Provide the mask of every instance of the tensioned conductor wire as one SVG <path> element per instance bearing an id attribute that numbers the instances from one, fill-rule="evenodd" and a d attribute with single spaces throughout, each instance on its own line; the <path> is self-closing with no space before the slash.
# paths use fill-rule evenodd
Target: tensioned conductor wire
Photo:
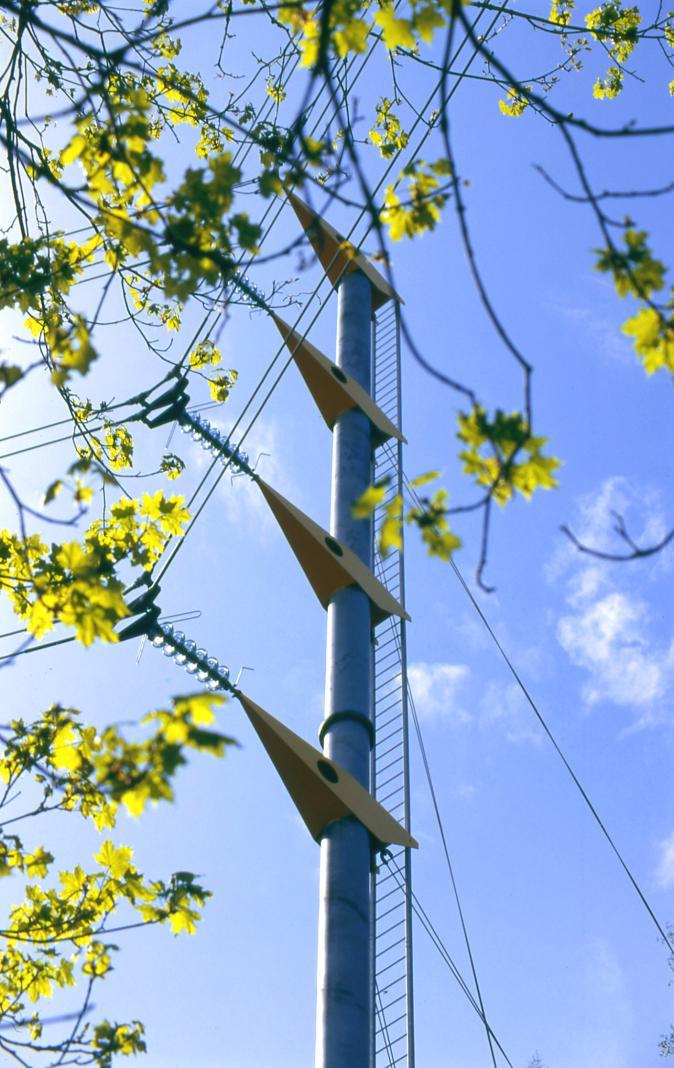
<path id="1" fill-rule="evenodd" d="M 473 951 L 453 865 L 450 856 L 448 843 L 423 738 L 409 681 L 406 680 L 407 694 L 428 787 L 440 836 L 453 894 L 458 914 L 463 938 L 467 953 L 478 1002 L 477 1009 L 484 1023 L 492 1064 L 496 1068 L 496 1059 L 492 1041 L 492 1033 L 488 1023 Z M 394 624 L 390 627 L 399 657 L 403 656 L 398 629 Z M 382 561 L 379 555 L 378 563 L 381 572 Z M 389 455 L 394 454 L 391 449 Z"/>
<path id="2" fill-rule="evenodd" d="M 450 558 L 450 565 L 463 590 L 484 626 L 516 683 L 536 717 L 578 791 L 628 878 L 655 927 L 668 952 L 674 954 L 674 945 L 664 926 L 657 917 L 645 894 L 573 768 L 560 746 L 511 659 L 500 641 L 454 560 Z M 414 488 L 403 473 L 406 488 L 412 500 L 419 507 L 423 506 Z"/>
<path id="3" fill-rule="evenodd" d="M 189 352 L 193 347 L 211 317 L 215 316 L 213 321 L 204 335 L 207 339 L 214 328 L 217 317 L 211 308 L 205 315 L 185 350 L 182 358 L 176 366 L 180 366 L 186 359 Z M 267 206 L 260 221 L 264 221 L 276 202 L 279 202 L 277 211 L 274 217 L 269 223 L 261 241 L 260 246 L 269 235 L 272 228 L 279 217 L 285 205 L 285 200 L 276 193 Z M 71 433 L 62 437 L 14 451 L 0 456 L 0 460 L 4 459 L 43 447 L 72 439 L 73 434 Z M 69 637 L 56 641 L 22 650 L 18 650 L 14 653 L 0 658 L 0 662 L 8 660 L 28 652 L 34 652 L 40 649 L 47 649 L 75 639 Z M 9 440 L 38 432 L 71 422 L 68 418 L 48 424 L 1 438 L 0 441 Z M 350 84 L 352 88 L 361 75 L 373 54 L 377 44 L 377 40 L 374 40 L 365 56 L 362 60 L 356 73 Z M 313 134 L 318 129 L 332 105 L 332 101 L 328 100 L 312 129 Z M 244 151 L 244 162 L 248 153 L 252 150 L 253 144 L 243 142 L 238 147 L 234 159 L 238 158 L 239 152 Z M 310 105 L 307 114 L 314 108 L 325 89 L 325 83 L 322 82 L 316 95 Z M 213 467 L 212 463 L 190 499 L 190 505 L 200 490 Z M 132 404 L 135 398 L 108 407 L 107 411 L 112 411 Z M 83 428 L 81 432 L 76 430 L 74 434 L 80 434 L 94 433 L 104 428 L 102 426 L 94 428 Z M 26 633 L 26 628 L 17 630 L 0 635 L 0 639 L 20 633 Z M 354 54 L 346 64 L 346 70 L 347 74 L 358 58 Z M 299 56 L 283 84 L 287 85 L 289 80 L 299 63 Z M 120 420 L 109 425 L 114 427 L 129 420 Z M 236 267 L 239 268 L 245 257 L 242 254 Z M 195 406 L 195 410 L 209 406 L 209 404 Z M 250 404 L 250 400 L 239 420 L 242 418 Z M 264 109 L 261 108 L 258 113 L 258 118 Z M 229 465 L 228 462 L 223 471 L 223 475 Z M 338 66 L 341 61 L 336 61 L 334 67 Z M 283 351 L 282 348 L 275 358 Z M 272 110 L 274 105 L 270 104 Z"/>
<path id="4" fill-rule="evenodd" d="M 512 1062 L 488 1021 L 481 1006 L 475 998 L 467 983 L 425 910 L 421 904 L 416 894 L 412 889 L 411 894 L 413 911 L 429 936 L 453 976 L 483 1024 L 490 1039 L 490 1047 L 492 1041 L 504 1058 L 509 1068 L 513 1068 Z M 392 869 L 392 874 L 400 889 L 404 889 L 404 879 L 402 870 L 389 850 L 384 852 L 383 859 L 385 864 Z M 398 875 L 401 881 L 396 880 Z"/>
<path id="5" fill-rule="evenodd" d="M 184 543 L 188 534 L 229 467 L 229 462 L 224 465 L 196 511 L 180 541 L 173 548 L 157 576 L 157 582 L 163 576 Z M 244 442 L 293 360 L 291 353 L 278 373 L 238 441 L 237 447 Z M 235 433 L 286 347 L 283 343 L 264 372 L 259 382 L 230 432 L 230 437 Z M 443 102 L 444 107 L 458 88 L 478 53 L 475 48 Z M 326 280 L 324 275 L 312 292 L 293 325 L 293 331 L 304 317 L 309 307 Z M 420 110 L 411 128 L 411 134 L 422 120 L 422 115 L 432 102 L 443 80 L 441 76 L 424 105 Z M 398 149 L 392 157 L 372 192 L 373 197 L 379 191 L 403 149 Z M 193 493 L 188 506 L 192 504 L 207 480 L 217 462 L 215 457 Z M 300 345 L 326 305 L 320 305 L 301 335 Z M 497 14 L 493 16 L 487 31 L 488 35 L 510 0 L 504 0 Z M 368 209 L 364 207 L 346 236 L 349 240 Z M 432 126 L 428 126 L 418 143 L 414 155 L 418 152 L 431 132 Z M 452 64 L 470 38 L 466 35 L 452 58 Z M 473 22 L 474 27 L 485 12 L 482 8 Z M 374 225 L 372 220 L 365 233 L 364 238 Z"/>
<path id="6" fill-rule="evenodd" d="M 154 581 L 158 582 L 165 574 L 219 483 L 231 464 L 229 459 L 224 465 L 196 511 L 191 518 L 188 526 L 180 540 L 169 554 Z M 292 354 L 287 360 L 249 422 L 236 446 L 241 445 L 258 419 L 293 359 Z M 270 362 L 230 433 L 230 437 L 234 434 L 285 349 L 283 344 Z M 475 48 L 442 103 L 445 107 L 458 88 L 478 53 Z M 0 662 L 31 652 L 49 648 L 74 640 L 73 636 L 43 645 L 24 649 L 0 658 Z M 414 132 L 422 120 L 423 113 L 431 104 L 443 80 L 441 75 L 424 105 L 418 112 L 409 134 Z M 193 504 L 218 461 L 215 457 L 190 497 L 188 508 Z M 403 149 L 398 149 L 391 159 L 373 190 L 373 196 L 379 191 Z M 296 320 L 293 329 L 299 324 L 311 302 L 325 282 L 324 276 L 317 285 Z M 504 0 L 496 14 L 492 17 L 485 36 L 489 34 L 510 1 Z M 368 210 L 364 206 L 346 237 L 348 241 Z M 415 152 L 419 151 L 434 127 L 430 124 L 419 140 Z M 302 341 L 324 308 L 321 304 L 302 335 Z M 469 39 L 466 33 L 450 62 L 455 62 Z M 473 22 L 474 29 L 484 13 L 481 8 Z M 369 233 L 375 223 L 371 220 L 363 238 Z M 372 48 L 363 62 L 364 64 L 372 53 Z"/>
<path id="7" fill-rule="evenodd" d="M 213 333 L 219 314 L 212 308 L 207 311 L 190 341 L 183 351 L 183 355 L 174 366 L 179 367 L 184 364 L 189 353 L 205 330 L 202 340 L 207 339 Z M 260 221 L 260 225 L 264 223 L 274 206 L 278 204 L 278 210 L 267 226 L 259 244 L 261 248 L 285 207 L 285 199 L 275 193 L 267 204 Z M 0 443 L 35 434 L 60 426 L 72 423 L 72 418 L 66 418 L 1 437 Z M 378 41 L 374 40 L 350 83 L 352 89 L 362 74 L 376 47 Z M 254 146 L 253 141 L 242 141 L 237 147 L 232 162 L 236 162 L 243 152 L 243 163 Z M 312 128 L 312 134 L 316 133 L 332 105 L 332 101 L 328 100 Z M 325 83 L 321 82 L 318 91 L 305 112 L 306 116 L 311 114 L 325 90 Z M 69 440 L 73 434 L 69 434 L 59 438 L 53 439 L 30 448 L 39 448 Z M 273 110 L 276 105 L 269 101 L 265 101 L 265 105 L 259 109 L 255 119 L 262 121 L 263 112 Z M 301 57 L 297 56 L 282 85 L 286 88 L 300 61 Z M 134 403 L 135 397 L 108 407 L 105 411 L 113 411 Z M 359 58 L 353 54 L 346 63 L 346 71 L 347 75 Z M 67 232 L 64 236 L 71 236 L 81 232 L 88 231 L 91 227 L 83 227 L 76 230 Z M 0 456 L 0 461 L 30 449 L 11 452 Z M 244 252 L 238 260 L 235 270 L 239 270 L 246 257 Z M 85 428 L 82 432 L 95 433 L 99 428 L 92 430 Z M 250 257 L 247 267 L 254 263 L 255 257 Z M 209 317 L 214 319 L 206 331 Z M 202 406 L 195 406 L 195 410 L 210 405 L 206 403 Z M 92 281 L 96 279 L 89 276 L 84 281 Z M 341 61 L 335 61 L 334 68 L 338 66 Z M 120 421 L 111 425 L 120 425 L 124 420 Z M 96 277 L 106 277 L 107 273 Z"/>

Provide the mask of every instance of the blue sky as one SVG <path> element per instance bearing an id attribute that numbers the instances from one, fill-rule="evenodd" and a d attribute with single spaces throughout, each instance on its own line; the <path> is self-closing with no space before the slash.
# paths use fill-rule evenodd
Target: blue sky
<path id="1" fill-rule="evenodd" d="M 671 523 L 671 385 L 662 373 L 648 381 L 618 328 L 628 312 L 594 268 L 592 249 L 600 243 L 587 209 L 563 203 L 531 167 L 536 161 L 570 185 L 571 170 L 555 129 L 527 115 L 517 122 L 501 116 L 494 87 L 464 82 L 450 110 L 475 245 L 494 302 L 535 368 L 535 426 L 563 461 L 559 489 L 529 503 L 516 502 L 494 518 L 488 575 L 497 592 L 477 598 L 662 921 L 674 921 L 674 817 L 671 782 L 674 675 L 671 553 L 621 567 L 579 556 L 558 530 L 565 522 L 594 546 L 609 546 L 611 509 L 624 513 L 639 541 L 657 538 Z M 449 567 L 431 559 L 410 536 L 406 553 L 410 678 L 429 754 L 489 1018 L 516 1068 L 538 1052 L 548 1068 L 650 1068 L 660 1063 L 656 1043 L 672 1019 L 667 956 L 648 917 Z M 176 939 L 159 929 L 130 935 L 98 1007 L 115 1018 L 138 1017 L 148 1025 L 148 1067 L 296 1068 L 313 1062 L 318 853 L 239 708 L 228 703 L 221 721 L 242 743 L 221 762 L 195 761 L 179 778 L 176 804 L 119 824 L 117 838 L 134 845 L 138 866 L 157 875 L 178 869 L 198 872 L 214 894 L 197 937 Z M 236 671 L 245 664 L 244 685 L 253 698 L 312 742 L 322 717 L 325 617 L 254 486 L 225 476 L 162 584 L 161 609 L 203 613 L 184 630 Z M 476 386 L 485 403 L 510 408 L 519 403 L 521 381 L 478 305 L 451 211 L 433 234 L 394 249 L 395 278 L 415 341 L 433 362 Z M 131 642 L 115 648 L 66 648 L 23 658 L 3 678 L 13 714 L 29 715 L 56 699 L 74 705 L 95 723 L 132 720 L 187 688 L 187 677 L 159 653 Z M 294 368 L 290 368 L 251 434 L 246 451 L 266 453 L 261 476 L 327 526 L 331 438 Z M 428 1068 L 479 1068 L 488 1062 L 484 1032 L 422 931 L 416 931 L 417 1062 Z M 403 352 L 405 468 L 409 475 L 439 467 L 453 500 L 471 499 L 456 462 L 456 402 Z M 412 827 L 419 842 L 414 889 L 466 974 L 467 964 L 427 789 L 413 748 Z M 241 372 L 232 398 L 213 420 L 230 428 L 279 342 L 275 326 L 266 317 L 235 306 L 220 337 L 225 362 Z M 116 327 L 106 337 L 106 359 L 92 375 L 92 396 L 125 395 L 157 373 L 130 330 Z M 668 178 L 665 148 L 647 142 L 636 152 L 587 144 L 587 157 L 598 185 Z M 604 119 L 668 106 L 638 82 L 612 111 L 589 98 L 593 64 L 567 91 L 569 104 Z M 12 460 L 11 473 L 34 501 L 71 454 L 63 445 Z M 25 391 L 6 404 L 4 435 L 61 414 L 37 381 L 29 403 Z M 188 465 L 175 489 L 187 495 L 207 468 L 198 447 L 179 434 L 171 444 Z M 663 201 L 638 207 L 638 220 L 658 226 L 658 252 L 671 246 L 672 216 Z M 62 862 L 96 846 L 93 832 L 74 840 L 66 822 L 55 818 L 47 833 L 60 841 Z M 328 299 L 309 337 L 330 356 L 334 349 L 335 296 Z M 468 520 L 458 528 L 466 544 L 456 560 L 469 582 L 478 556 L 478 525 Z M 282 267 L 301 303 L 320 277 L 315 265 L 299 275 L 292 261 Z M 138 451 L 146 470 L 166 446 L 164 430 L 139 435 Z M 386 91 L 381 68 L 360 82 L 361 105 Z M 288 208 L 275 231 L 279 245 L 298 231 Z M 190 309 L 175 351 L 186 344 L 198 310 Z M 351 211 L 333 209 L 329 220 L 346 230 Z M 416 101 L 423 96 L 424 78 L 415 74 L 408 86 Z M 205 47 L 198 37 L 187 45 L 187 62 Z M 426 156 L 440 155 L 441 145 L 431 141 Z"/>

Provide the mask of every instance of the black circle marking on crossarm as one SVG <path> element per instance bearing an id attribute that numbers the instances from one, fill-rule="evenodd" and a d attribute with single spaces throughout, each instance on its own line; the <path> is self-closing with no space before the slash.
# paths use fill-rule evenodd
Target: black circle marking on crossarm
<path id="1" fill-rule="evenodd" d="M 331 372 L 336 379 L 342 383 L 346 384 L 348 380 L 347 377 L 341 369 L 335 365 L 331 365 Z"/>
<path id="2" fill-rule="evenodd" d="M 339 775 L 332 765 L 325 760 L 319 759 L 317 763 L 317 767 L 322 776 L 329 782 L 333 784 L 339 782 Z"/>
<path id="3" fill-rule="evenodd" d="M 325 541 L 326 546 L 337 556 L 343 556 L 343 549 L 335 539 L 330 536 L 326 536 Z"/>

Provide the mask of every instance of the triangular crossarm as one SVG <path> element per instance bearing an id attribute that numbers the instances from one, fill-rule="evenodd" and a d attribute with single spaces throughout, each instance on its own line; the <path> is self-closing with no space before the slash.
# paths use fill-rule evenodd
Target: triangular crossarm
<path id="1" fill-rule="evenodd" d="M 364 788 L 353 776 L 300 737 L 241 692 L 237 696 L 241 704 L 312 836 L 318 841 L 328 825 L 346 817 L 353 817 L 360 821 L 382 847 L 393 844 L 417 849 L 418 843 Z"/>
<path id="2" fill-rule="evenodd" d="M 377 625 L 392 614 L 409 620 L 409 616 L 398 602 L 375 577 L 362 561 L 347 546 L 343 545 L 266 483 L 258 477 L 257 481 L 260 489 L 322 605 L 326 608 L 336 592 L 345 587 L 355 585 L 363 591 L 370 601 L 372 625 Z"/>
<path id="3" fill-rule="evenodd" d="M 372 426 L 372 437 L 373 447 L 378 447 L 391 438 L 406 441 L 402 434 L 374 402 L 367 392 L 354 378 L 347 374 L 273 311 L 272 317 L 292 356 L 328 427 L 332 430 L 338 418 L 345 412 L 357 407 L 367 416 Z"/>
<path id="4" fill-rule="evenodd" d="M 362 253 L 330 224 L 294 193 L 288 191 L 287 196 L 330 282 L 335 286 L 348 274 L 357 269 L 366 275 L 372 286 L 372 306 L 374 311 L 391 299 L 403 303 L 402 299 Z"/>

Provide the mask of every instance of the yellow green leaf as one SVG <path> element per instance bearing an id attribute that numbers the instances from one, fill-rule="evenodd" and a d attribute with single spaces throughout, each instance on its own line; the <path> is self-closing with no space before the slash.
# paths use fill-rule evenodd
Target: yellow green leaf
<path id="1" fill-rule="evenodd" d="M 125 846 L 115 847 L 111 840 L 106 839 L 94 859 L 104 867 L 108 869 L 112 878 L 118 880 L 123 878 L 128 872 L 133 871 L 132 861 L 133 849 Z"/>

